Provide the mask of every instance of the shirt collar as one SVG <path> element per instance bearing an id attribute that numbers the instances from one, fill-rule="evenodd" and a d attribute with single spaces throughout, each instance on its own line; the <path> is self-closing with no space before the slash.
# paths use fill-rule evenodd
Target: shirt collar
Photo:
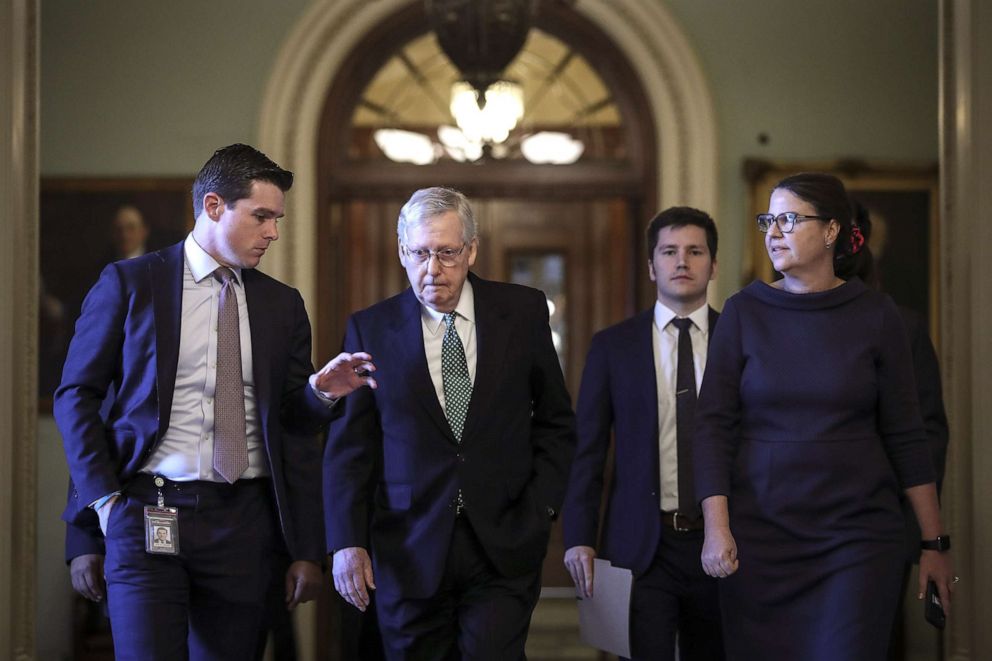
<path id="1" fill-rule="evenodd" d="M 454 311 L 460 316 L 473 323 L 475 318 L 474 293 L 470 280 L 466 279 L 462 288 L 459 300 Z M 426 327 L 432 334 L 436 334 L 443 325 L 443 321 L 444 313 L 435 310 L 421 303 L 422 318 Z"/>
<path id="2" fill-rule="evenodd" d="M 654 309 L 654 320 L 656 327 L 660 330 L 664 331 L 671 321 L 679 316 L 673 311 L 659 301 L 656 301 Z M 700 331 L 704 337 L 708 334 L 709 322 L 709 306 L 705 303 L 692 312 L 687 316 Z"/>
<path id="3" fill-rule="evenodd" d="M 186 261 L 195 282 L 199 283 L 204 279 L 212 275 L 221 265 L 195 241 L 192 232 L 187 237 L 184 243 L 184 253 Z M 236 282 L 241 284 L 241 269 L 238 267 L 230 267 L 235 275 Z"/>

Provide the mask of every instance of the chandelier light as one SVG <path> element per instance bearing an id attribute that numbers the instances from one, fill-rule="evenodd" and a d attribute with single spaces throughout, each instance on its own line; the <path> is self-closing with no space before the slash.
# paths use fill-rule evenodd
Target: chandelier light
<path id="1" fill-rule="evenodd" d="M 479 103 L 476 90 L 464 80 L 453 84 L 451 95 L 450 111 L 469 142 L 488 143 L 501 143 L 505 141 L 522 116 L 524 110 L 522 89 L 518 84 L 507 81 L 498 81 L 492 84 L 486 89 L 483 103 Z"/>
<path id="2" fill-rule="evenodd" d="M 524 138 L 521 142 L 521 151 L 525 159 L 536 164 L 549 164 L 562 165 L 575 163 L 584 152 L 584 143 L 563 132 L 543 131 Z"/>
<path id="3" fill-rule="evenodd" d="M 434 162 L 437 157 L 436 151 L 433 143 L 429 137 L 420 133 L 396 129 L 379 129 L 374 132 L 374 139 L 377 145 L 389 159 L 395 162 L 407 162 L 419 165 L 424 165 Z"/>
<path id="4" fill-rule="evenodd" d="M 513 61 L 525 44 L 536 10 L 537 0 L 425 0 L 425 10 L 441 48 L 460 74 L 460 81 L 453 86 L 450 108 L 453 117 L 469 141 L 492 145 L 505 141 L 523 114 L 523 94 L 519 85 L 502 79 L 503 70 Z"/>

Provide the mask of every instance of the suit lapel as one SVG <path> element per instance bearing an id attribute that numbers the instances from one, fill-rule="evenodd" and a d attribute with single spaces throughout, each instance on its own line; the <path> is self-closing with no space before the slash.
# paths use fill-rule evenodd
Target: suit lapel
<path id="1" fill-rule="evenodd" d="M 423 324 L 421 318 L 421 305 L 411 289 L 407 289 L 400 303 L 401 313 L 391 326 L 392 340 L 390 344 L 397 353 L 395 357 L 396 367 L 409 390 L 425 409 L 430 418 L 452 443 L 455 439 L 440 404 L 429 370 L 424 347 Z"/>
<path id="2" fill-rule="evenodd" d="M 486 403 L 492 402 L 496 392 L 496 387 L 500 380 L 503 361 L 509 337 L 509 325 L 506 320 L 508 313 L 487 283 L 474 275 L 469 274 L 474 292 L 476 321 L 475 326 L 477 348 L 476 375 L 462 438 L 463 443 L 481 423 L 484 411 L 494 409 Z"/>
<path id="3" fill-rule="evenodd" d="M 277 311 L 272 304 L 274 297 L 266 294 L 265 282 L 251 269 L 241 269 L 246 301 L 251 339 L 252 365 L 256 404 L 263 436 L 267 439 L 268 420 L 271 412 L 272 393 L 270 392 L 271 356 L 270 349 L 272 345 L 271 331 L 273 327 L 271 320 L 275 318 Z"/>
<path id="4" fill-rule="evenodd" d="M 183 242 L 155 254 L 159 258 L 149 261 L 148 273 L 153 299 L 156 357 L 156 375 L 159 411 L 158 438 L 163 437 L 169 426 L 179 354 L 184 268 Z"/>

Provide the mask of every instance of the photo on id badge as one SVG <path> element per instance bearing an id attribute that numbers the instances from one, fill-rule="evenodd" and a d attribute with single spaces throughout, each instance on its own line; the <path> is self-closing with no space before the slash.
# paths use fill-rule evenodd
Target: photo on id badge
<path id="1" fill-rule="evenodd" d="M 146 549 L 147 553 L 178 555 L 178 518 L 175 510 L 166 508 L 145 507 Z"/>

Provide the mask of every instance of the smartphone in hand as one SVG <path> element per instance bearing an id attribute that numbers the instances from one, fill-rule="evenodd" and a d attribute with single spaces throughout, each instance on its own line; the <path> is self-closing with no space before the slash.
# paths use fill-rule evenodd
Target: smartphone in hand
<path id="1" fill-rule="evenodd" d="M 927 585 L 927 589 L 925 594 L 924 613 L 926 621 L 939 629 L 944 629 L 946 619 L 935 581 L 930 580 Z"/>

